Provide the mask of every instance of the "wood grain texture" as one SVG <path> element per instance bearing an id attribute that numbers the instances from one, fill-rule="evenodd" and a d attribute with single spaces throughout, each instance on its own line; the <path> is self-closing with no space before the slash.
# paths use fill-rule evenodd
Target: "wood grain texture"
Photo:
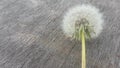
<path id="1" fill-rule="evenodd" d="M 91 4 L 99 8 L 102 13 L 104 13 L 104 17 L 105 21 L 104 29 L 98 38 L 91 41 L 87 41 L 87 68 L 120 68 L 120 0 L 0 0 L 0 68 L 80 68 L 81 66 L 81 43 L 77 41 L 72 40 L 72 42 L 70 39 L 66 38 L 61 29 L 61 23 L 64 15 L 67 9 L 73 6 L 78 4 L 82 4 L 86 3 Z"/>

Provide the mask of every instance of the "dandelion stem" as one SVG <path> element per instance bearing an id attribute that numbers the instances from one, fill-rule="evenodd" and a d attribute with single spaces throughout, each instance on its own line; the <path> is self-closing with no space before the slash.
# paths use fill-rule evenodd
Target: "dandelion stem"
<path id="1" fill-rule="evenodd" d="M 82 43 L 82 68 L 86 68 L 86 52 L 85 43 L 85 39 L 84 28 L 82 31 L 81 37 L 82 35 L 82 41 L 81 39 Z"/>

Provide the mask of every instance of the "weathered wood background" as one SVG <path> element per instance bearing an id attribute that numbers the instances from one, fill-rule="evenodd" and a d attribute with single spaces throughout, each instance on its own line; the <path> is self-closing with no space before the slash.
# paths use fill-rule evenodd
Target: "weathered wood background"
<path id="1" fill-rule="evenodd" d="M 81 68 L 81 47 L 80 42 L 76 41 L 71 41 L 70 39 L 66 38 L 61 29 L 61 23 L 64 15 L 67 9 L 73 6 L 78 4 L 82 4 L 86 3 L 91 4 L 99 8 L 102 13 L 104 13 L 105 24 L 103 32 L 100 35 L 97 39 L 93 39 L 92 41 L 87 41 L 87 68 L 120 68 L 120 0 L 0 0 L 0 68 Z"/>

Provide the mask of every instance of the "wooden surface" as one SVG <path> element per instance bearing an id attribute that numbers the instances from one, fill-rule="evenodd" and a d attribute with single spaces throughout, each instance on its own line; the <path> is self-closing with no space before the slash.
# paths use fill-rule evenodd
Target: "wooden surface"
<path id="1" fill-rule="evenodd" d="M 0 0 L 0 68 L 81 68 L 81 47 L 80 42 L 76 41 L 71 41 L 70 39 L 66 38 L 61 29 L 61 23 L 64 15 L 67 9 L 75 5 L 80 4 L 88 3 L 93 5 L 99 8 L 102 13 L 104 13 L 105 24 L 103 32 L 100 35 L 97 39 L 93 39 L 92 41 L 87 41 L 87 68 L 120 68 L 120 0 Z"/>

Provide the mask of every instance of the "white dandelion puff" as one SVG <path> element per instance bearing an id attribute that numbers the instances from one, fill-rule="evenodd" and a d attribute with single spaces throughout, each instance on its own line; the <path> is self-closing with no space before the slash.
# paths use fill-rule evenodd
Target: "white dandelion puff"
<path id="1" fill-rule="evenodd" d="M 99 9 L 98 9 L 95 7 L 91 5 L 77 5 L 79 6 L 72 7 L 72 8 L 67 11 L 69 12 L 66 12 L 66 13 L 63 20 L 62 27 L 63 30 L 66 35 L 66 36 L 71 37 L 72 37 L 75 32 L 75 25 L 77 21 L 81 21 L 82 19 L 86 19 L 91 26 L 93 26 L 93 29 L 95 33 L 90 32 L 92 33 L 90 33 L 91 37 L 91 38 L 95 38 L 101 33 L 102 29 L 103 20 L 102 16 L 104 16 L 100 13 Z"/>

